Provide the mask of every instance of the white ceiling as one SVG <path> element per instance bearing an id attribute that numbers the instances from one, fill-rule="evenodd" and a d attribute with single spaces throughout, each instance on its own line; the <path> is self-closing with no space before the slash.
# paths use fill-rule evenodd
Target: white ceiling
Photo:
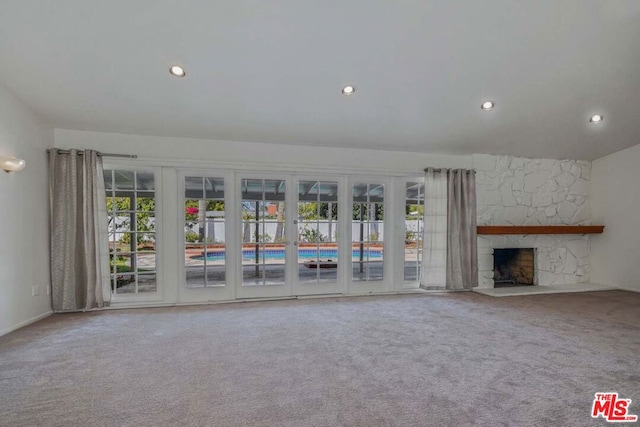
<path id="1" fill-rule="evenodd" d="M 636 0 L 323 0 L 228 0 L 224 1 L 128 0 L 1 0 L 0 5 L 0 82 L 56 128 L 322 146 L 338 146 L 455 154 L 490 153 L 540 157 L 592 159 L 640 143 L 640 1 Z M 188 77 L 176 80 L 167 73 L 170 64 L 184 65 Z M 486 99 L 496 100 L 495 111 L 483 113 L 478 106 Z M 605 123 L 590 126 L 587 119 L 596 112 L 605 115 Z M 356 85 L 356 94 L 347 98 L 339 92 L 346 83 Z"/>

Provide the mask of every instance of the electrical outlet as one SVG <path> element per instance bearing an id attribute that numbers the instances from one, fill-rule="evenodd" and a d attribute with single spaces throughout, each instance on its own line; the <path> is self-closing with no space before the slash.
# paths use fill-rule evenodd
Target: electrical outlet
<path id="1" fill-rule="evenodd" d="M 34 285 L 36 286 L 32 286 L 32 296 L 38 296 L 40 293 L 40 286 L 38 285 Z"/>

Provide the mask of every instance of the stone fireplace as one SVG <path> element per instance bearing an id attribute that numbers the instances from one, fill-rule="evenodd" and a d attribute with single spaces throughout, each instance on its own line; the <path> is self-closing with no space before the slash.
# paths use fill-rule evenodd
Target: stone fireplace
<path id="1" fill-rule="evenodd" d="M 587 161 L 543 159 L 528 159 L 515 157 L 474 154 L 473 165 L 476 170 L 477 212 L 477 222 L 479 226 L 532 226 L 589 225 L 591 221 L 589 194 L 591 164 Z M 571 234 L 530 234 L 526 235 L 478 235 L 478 286 L 485 289 L 494 288 L 494 251 L 499 248 L 534 248 L 534 285 L 545 286 L 589 283 L 589 235 Z"/>
<path id="2" fill-rule="evenodd" d="M 535 285 L 535 248 L 495 248 L 493 253 L 494 267 L 494 287 L 520 286 L 527 285 Z"/>

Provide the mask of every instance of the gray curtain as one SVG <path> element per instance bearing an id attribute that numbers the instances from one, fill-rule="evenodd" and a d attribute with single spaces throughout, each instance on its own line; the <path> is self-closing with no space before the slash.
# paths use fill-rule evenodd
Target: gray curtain
<path id="1" fill-rule="evenodd" d="M 53 148 L 49 153 L 51 252 L 51 270 L 52 302 L 54 311 L 64 311 L 85 310 L 102 307 L 108 305 L 110 292 L 104 277 L 108 277 L 108 241 L 102 238 L 102 228 L 107 228 L 106 207 L 102 161 L 97 151 L 89 150 L 82 152 L 70 149 L 68 154 L 62 154 Z"/>
<path id="2" fill-rule="evenodd" d="M 446 284 L 446 288 L 455 290 L 468 289 L 477 286 L 478 280 L 476 200 L 475 172 L 471 170 L 458 169 L 449 171 L 447 183 L 447 228 L 448 232 L 447 241 Z"/>

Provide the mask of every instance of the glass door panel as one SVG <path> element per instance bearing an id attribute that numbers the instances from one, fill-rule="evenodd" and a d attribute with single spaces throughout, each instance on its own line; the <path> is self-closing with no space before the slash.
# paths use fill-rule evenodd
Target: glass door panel
<path id="1" fill-rule="evenodd" d="M 353 200 L 352 235 L 352 281 L 378 281 L 383 279 L 384 271 L 384 184 L 356 183 L 352 189 Z"/>
<path id="2" fill-rule="evenodd" d="M 404 215 L 405 213 L 404 228 L 404 280 L 406 282 L 416 282 L 420 280 L 421 273 L 422 255 L 423 224 L 424 192 L 424 182 L 411 181 L 405 183 L 405 198 Z"/>
<path id="3" fill-rule="evenodd" d="M 240 187 L 241 236 L 242 278 L 238 293 L 242 297 L 252 297 L 284 295 L 287 287 L 287 271 L 289 258 L 287 244 L 287 181 L 284 177 L 280 179 L 262 178 L 241 178 L 239 183 Z"/>
<path id="4" fill-rule="evenodd" d="M 224 178 L 205 176 L 186 176 L 184 180 L 184 251 L 186 288 L 204 288 L 226 285 L 226 268 L 225 221 Z"/>
<path id="5" fill-rule="evenodd" d="M 182 259 L 182 285 L 179 293 L 181 302 L 189 302 L 230 299 L 234 290 L 229 281 L 229 254 L 227 242 L 228 212 L 228 184 L 231 180 L 222 173 L 189 171 L 179 173 L 181 197 L 179 208 L 179 218 L 182 237 L 181 245 Z"/>
<path id="6" fill-rule="evenodd" d="M 128 294 L 157 293 L 158 289 L 156 277 L 157 270 L 156 261 L 156 196 L 155 173 L 147 171 L 121 170 L 112 170 L 106 169 L 104 173 L 108 216 L 111 284 L 113 295 Z"/>
<path id="7" fill-rule="evenodd" d="M 315 181 L 299 180 L 298 185 L 298 203 L 297 210 L 298 248 L 297 252 L 298 264 L 298 283 L 305 284 L 336 283 L 338 279 L 338 235 L 337 231 L 338 221 L 338 183 L 327 181 Z"/>

